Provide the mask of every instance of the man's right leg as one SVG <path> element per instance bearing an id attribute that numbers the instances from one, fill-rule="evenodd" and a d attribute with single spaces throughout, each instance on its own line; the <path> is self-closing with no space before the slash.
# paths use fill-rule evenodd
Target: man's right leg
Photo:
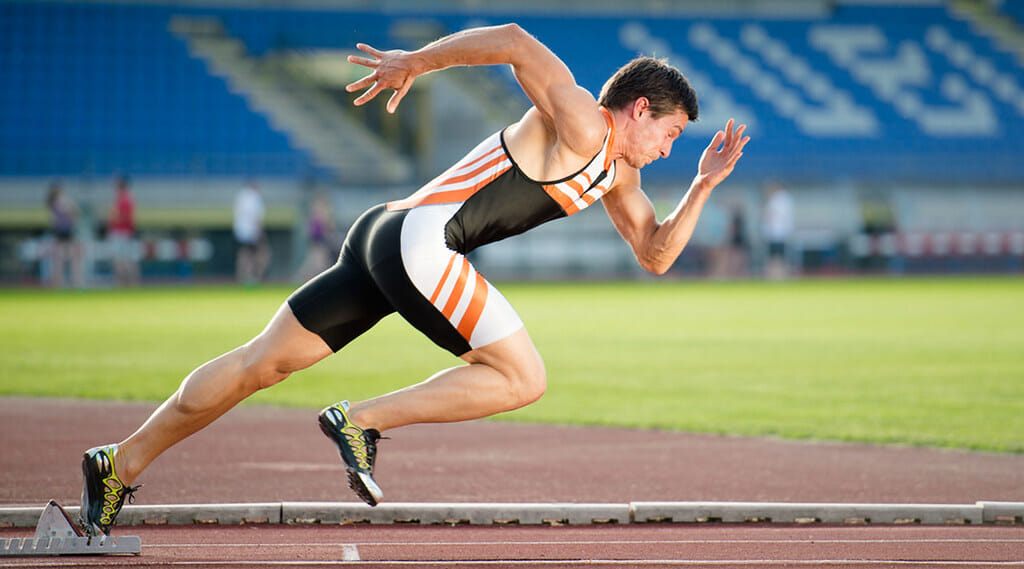
<path id="1" fill-rule="evenodd" d="M 265 329 L 251 341 L 202 365 L 186 377 L 176 392 L 163 403 L 136 432 L 119 444 L 115 465 L 123 483 L 130 484 L 144 468 L 165 450 L 206 426 L 256 391 L 272 386 L 296 371 L 306 368 L 333 353 L 330 347 L 317 335 L 302 327 L 287 304 L 283 304 Z"/>
<path id="2" fill-rule="evenodd" d="M 206 426 L 257 390 L 273 385 L 289 376 L 293 372 L 310 366 L 334 352 L 319 336 L 305 329 L 294 316 L 288 304 L 284 304 L 261 333 L 250 342 L 202 365 L 185 378 L 178 390 L 165 401 L 136 432 L 120 443 L 89 449 L 83 458 L 84 482 L 81 519 L 89 535 L 107 534 L 124 502 L 134 490 L 130 485 L 145 468 L 165 450 Z"/>

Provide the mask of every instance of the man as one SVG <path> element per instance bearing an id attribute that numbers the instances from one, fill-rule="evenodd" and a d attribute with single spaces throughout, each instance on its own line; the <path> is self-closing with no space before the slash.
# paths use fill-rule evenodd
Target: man
<path id="1" fill-rule="evenodd" d="M 794 208 L 793 199 L 788 191 L 780 184 L 776 182 L 768 182 L 765 192 L 767 197 L 764 205 L 762 225 L 763 234 L 768 246 L 768 258 L 766 264 L 765 273 L 769 280 L 777 281 L 786 279 L 789 273 L 787 260 L 788 246 L 794 227 Z"/>
<path id="2" fill-rule="evenodd" d="M 66 285 L 65 268 L 67 266 L 70 276 L 71 285 L 77 288 L 84 286 L 85 278 L 82 247 L 75 237 L 75 228 L 79 210 L 75 201 L 69 196 L 61 182 L 53 181 L 49 186 L 46 203 L 50 218 L 50 226 L 54 238 L 50 254 L 49 280 L 52 287 L 61 288 Z"/>
<path id="3" fill-rule="evenodd" d="M 119 176 L 115 183 L 115 195 L 108 214 L 108 236 L 111 246 L 115 283 L 120 286 L 137 285 L 140 281 L 140 269 L 135 246 L 135 199 L 131 190 L 130 179 L 126 176 Z"/>
<path id="4" fill-rule="evenodd" d="M 233 207 L 233 233 L 237 244 L 236 259 L 236 278 L 241 284 L 254 285 L 260 281 L 269 263 L 269 250 L 264 231 L 265 207 L 263 197 L 255 180 L 248 180 L 236 195 Z"/>
<path id="5" fill-rule="evenodd" d="M 441 371 L 420 384 L 352 405 L 345 401 L 322 410 L 319 427 L 339 448 L 353 490 L 372 506 L 384 495 L 372 477 L 379 431 L 416 423 L 463 421 L 514 409 L 537 400 L 546 389 L 543 363 L 517 314 L 496 289 L 474 270 L 464 255 L 481 245 L 519 233 L 543 222 L 571 214 L 602 198 L 611 220 L 647 271 L 665 273 L 685 246 L 710 191 L 730 174 L 748 140 L 742 126 L 718 132 L 700 159 L 698 173 L 676 210 L 660 223 L 640 186 L 639 168 L 669 155 L 674 141 L 698 114 L 696 96 L 684 77 L 674 68 L 645 57 L 622 68 L 604 88 L 599 101 L 578 85 L 563 62 L 515 24 L 461 31 L 413 52 L 379 50 L 359 44 L 368 57 L 350 56 L 349 60 L 373 71 L 347 87 L 351 91 L 368 88 L 354 103 L 361 106 L 387 88 L 395 90 L 386 107 L 393 113 L 417 76 L 456 65 L 509 64 L 534 106 L 516 123 L 484 141 L 457 164 L 406 199 L 372 208 L 352 225 L 338 263 L 300 288 L 282 305 L 265 330 L 248 343 L 197 368 L 141 428 L 122 443 L 90 449 L 84 456 L 83 525 L 95 534 L 107 532 L 138 474 L 164 450 L 210 423 L 240 401 L 335 352 L 395 310 L 440 346 L 460 357 L 466 364 Z"/>

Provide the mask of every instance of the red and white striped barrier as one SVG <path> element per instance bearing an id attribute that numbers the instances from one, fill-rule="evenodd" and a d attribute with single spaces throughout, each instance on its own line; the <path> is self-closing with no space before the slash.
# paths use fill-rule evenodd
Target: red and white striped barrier
<path id="1" fill-rule="evenodd" d="M 136 260 L 176 261 L 183 260 L 194 262 L 207 262 L 214 256 L 213 245 L 209 240 L 202 238 L 186 238 L 182 239 L 162 238 L 133 240 L 129 245 L 132 257 Z M 48 258 L 51 254 L 53 243 L 52 237 L 25 240 L 18 246 L 19 258 L 26 262 L 34 262 Z M 100 240 L 87 244 L 89 255 L 95 260 L 108 260 L 114 257 L 114 244 L 109 240 Z"/>
<path id="2" fill-rule="evenodd" d="M 986 256 L 991 257 L 1024 255 L 1024 231 L 982 232 L 940 232 L 912 232 L 875 235 L 857 234 L 850 239 L 849 244 L 851 254 L 856 257 L 880 256 L 889 257 L 895 256 L 916 257 L 945 257 L 956 256 L 969 257 Z"/>

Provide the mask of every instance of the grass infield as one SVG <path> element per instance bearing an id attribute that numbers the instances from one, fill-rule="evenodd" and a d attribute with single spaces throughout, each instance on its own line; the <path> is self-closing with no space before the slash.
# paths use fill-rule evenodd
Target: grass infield
<path id="1" fill-rule="evenodd" d="M 665 281 L 610 283 L 500 284 L 522 316 L 548 367 L 549 390 L 539 403 L 500 417 L 518 421 L 610 425 L 704 432 L 953 447 L 1021 453 L 1024 447 L 1024 285 L 1019 278 L 960 278 L 802 281 L 790 283 Z M 248 340 L 260 330 L 291 289 L 279 286 L 248 290 L 225 286 L 74 292 L 0 290 L 0 394 L 162 401 L 195 366 Z M 249 399 L 255 403 L 319 408 L 342 398 L 358 400 L 411 384 L 460 361 L 434 346 L 394 315 L 342 352 Z"/>

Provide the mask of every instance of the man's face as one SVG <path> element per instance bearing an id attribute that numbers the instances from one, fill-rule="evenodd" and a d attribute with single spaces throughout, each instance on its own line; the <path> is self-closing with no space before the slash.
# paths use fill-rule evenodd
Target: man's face
<path id="1" fill-rule="evenodd" d="M 686 113 L 682 109 L 655 119 L 649 107 L 635 112 L 635 123 L 628 139 L 624 160 L 631 166 L 639 169 L 660 158 L 666 158 L 670 155 L 673 143 L 682 133 L 688 121 Z"/>

